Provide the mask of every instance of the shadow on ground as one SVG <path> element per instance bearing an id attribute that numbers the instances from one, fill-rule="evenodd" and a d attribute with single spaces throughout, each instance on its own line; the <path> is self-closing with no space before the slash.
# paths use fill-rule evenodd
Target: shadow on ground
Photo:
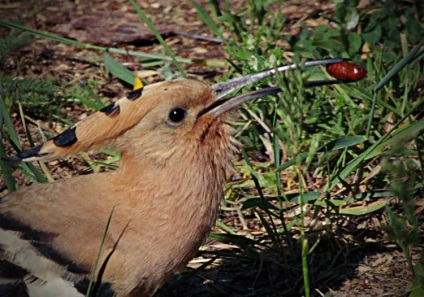
<path id="1" fill-rule="evenodd" d="M 204 258 L 219 258 L 220 263 L 209 269 L 194 271 L 189 271 L 175 277 L 154 296 L 159 297 L 177 297 L 185 296 L 189 297 L 248 296 L 273 296 L 297 297 L 304 296 L 303 275 L 300 244 L 296 241 L 292 246 L 293 258 L 288 250 L 285 257 L 272 250 L 266 250 L 259 253 L 250 248 L 230 251 L 218 255 L 200 252 Z M 322 296 L 329 291 L 334 296 L 340 297 L 349 296 L 407 296 L 409 285 L 410 274 L 402 253 L 395 246 L 391 247 L 377 242 L 350 243 L 334 237 L 322 240 L 308 257 L 311 296 Z"/>

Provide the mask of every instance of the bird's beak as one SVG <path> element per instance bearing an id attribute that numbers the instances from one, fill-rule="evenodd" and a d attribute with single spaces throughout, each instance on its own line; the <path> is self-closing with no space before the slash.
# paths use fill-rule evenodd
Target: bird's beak
<path id="1" fill-rule="evenodd" d="M 216 95 L 215 101 L 198 113 L 198 118 L 206 114 L 216 117 L 236 107 L 245 102 L 253 100 L 266 95 L 274 95 L 282 91 L 279 87 L 271 87 L 250 92 L 226 100 L 222 99 L 227 95 L 234 91 L 268 77 L 274 76 L 277 73 L 281 73 L 298 68 L 305 67 L 305 68 L 319 66 L 325 66 L 346 61 L 346 59 L 340 58 L 333 58 L 335 59 L 330 59 L 307 61 L 303 64 L 293 64 L 279 67 L 275 69 L 270 69 L 237 78 L 224 82 L 218 83 L 212 86 L 212 89 Z M 305 87 L 310 87 L 342 83 L 346 81 L 338 80 L 322 80 L 320 81 L 312 81 L 306 82 Z"/>

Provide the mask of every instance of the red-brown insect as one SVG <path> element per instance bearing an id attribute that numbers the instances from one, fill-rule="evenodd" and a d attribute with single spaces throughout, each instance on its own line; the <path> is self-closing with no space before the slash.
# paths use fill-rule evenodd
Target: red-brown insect
<path id="1" fill-rule="evenodd" d="M 362 79 L 366 76 L 367 72 L 364 68 L 359 65 L 350 62 L 344 61 L 342 62 L 336 63 L 328 65 L 326 67 L 327 72 L 332 76 L 337 79 L 340 80 L 347 82 L 353 82 L 358 81 Z"/>

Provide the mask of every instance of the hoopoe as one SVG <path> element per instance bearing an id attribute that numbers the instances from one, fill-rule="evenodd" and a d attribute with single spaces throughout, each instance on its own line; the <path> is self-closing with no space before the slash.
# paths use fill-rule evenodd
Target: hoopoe
<path id="1" fill-rule="evenodd" d="M 231 134 L 228 111 L 247 101 L 266 95 L 279 93 L 280 89 L 276 87 L 255 91 L 226 100 L 222 99 L 234 90 L 274 74 L 296 68 L 296 64 L 273 69 L 210 86 L 200 81 L 184 79 L 156 83 L 134 92 L 77 123 L 69 129 L 39 146 L 19 153 L 8 161 L 45 161 L 81 151 L 110 147 L 120 151 L 122 163 L 117 171 L 80 176 L 51 183 L 31 185 L 0 199 L 0 296 L 33 297 L 85 297 L 92 274 L 96 282 L 91 296 L 116 296 L 120 297 L 151 296 L 173 275 L 182 270 L 198 249 L 209 232 L 217 214 L 228 167 L 232 163 L 236 146 Z M 305 66 L 328 65 L 343 61 L 343 58 L 306 62 Z M 100 260 L 95 272 L 93 266 L 99 254 Z M 110 224 L 105 235 L 106 225 L 110 217 Z M 102 239 L 105 243 L 100 251 Z"/>

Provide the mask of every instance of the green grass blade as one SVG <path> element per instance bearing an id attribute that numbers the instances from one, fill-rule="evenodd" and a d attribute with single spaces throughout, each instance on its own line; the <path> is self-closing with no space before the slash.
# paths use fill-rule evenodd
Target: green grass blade
<path id="1" fill-rule="evenodd" d="M 224 37 L 221 30 L 218 27 L 214 21 L 211 17 L 209 13 L 200 5 L 195 1 L 192 1 L 192 3 L 195 8 L 200 19 L 211 29 L 213 33 L 221 39 L 224 40 Z"/>
<path id="2" fill-rule="evenodd" d="M 292 166 L 297 164 L 301 164 L 308 156 L 308 153 L 300 153 L 291 159 L 285 162 L 281 165 L 276 168 L 276 171 L 279 172 L 284 170 Z"/>
<path id="3" fill-rule="evenodd" d="M 244 236 L 233 234 L 222 234 L 220 233 L 212 232 L 208 235 L 209 239 L 219 241 L 225 243 L 233 243 L 242 246 L 249 246 L 247 245 L 253 246 L 259 244 L 257 241 L 248 238 Z"/>
<path id="4" fill-rule="evenodd" d="M 385 84 L 404 68 L 404 67 L 418 58 L 419 58 L 422 53 L 423 52 L 419 52 L 419 51 L 421 47 L 424 43 L 424 39 L 415 47 L 403 58 L 389 71 L 377 85 L 374 89 L 374 93 L 380 90 Z"/>
<path id="5" fill-rule="evenodd" d="M 407 139 L 411 139 L 420 133 L 424 130 L 424 119 L 422 119 L 402 129 L 401 129 L 395 133 L 389 138 L 391 132 L 386 133 L 386 134 L 364 152 L 357 157 L 348 164 L 338 175 L 330 184 L 330 188 L 333 188 L 338 183 L 340 179 L 344 179 L 354 170 L 365 160 L 369 159 L 381 154 L 386 146 L 390 145 L 394 143 L 399 143 L 403 142 Z M 402 120 L 393 128 L 395 129 L 404 120 Z"/>
<path id="6" fill-rule="evenodd" d="M 104 58 L 104 62 L 106 69 L 108 69 L 113 75 L 131 85 L 133 85 L 135 80 L 135 75 L 129 70 L 125 67 L 123 66 L 114 59 L 106 52 L 103 54 Z"/>
<path id="7" fill-rule="evenodd" d="M 401 143 L 405 143 L 423 132 L 424 128 L 424 119 L 420 119 L 420 120 L 407 126 L 407 127 L 400 129 L 395 133 L 388 139 L 382 142 L 375 146 L 373 150 L 369 152 L 365 158 L 367 160 L 372 158 L 383 153 L 385 147 L 392 144 Z"/>
<path id="8" fill-rule="evenodd" d="M 262 192 L 258 179 L 258 175 L 252 166 L 247 155 L 246 151 L 242 148 L 242 155 L 251 174 L 251 176 L 255 184 L 256 189 L 258 192 L 261 199 L 264 203 L 265 208 L 265 212 L 268 216 L 269 222 L 263 217 L 261 213 L 257 212 L 258 215 L 263 225 L 271 239 L 276 249 L 282 252 L 283 250 L 282 244 L 278 235 L 278 231 L 276 226 L 272 217 L 272 213 L 267 207 L 266 200 Z"/>
<path id="9" fill-rule="evenodd" d="M 358 136 L 348 136 L 333 140 L 324 145 L 319 151 L 330 151 L 342 149 L 346 148 L 365 142 L 367 138 L 365 136 L 361 135 L 356 135 Z"/>
<path id="10" fill-rule="evenodd" d="M 138 4 L 134 0 L 130 0 L 131 3 L 139 15 L 141 19 L 155 36 L 160 43 L 164 48 L 164 49 L 173 62 L 176 66 L 183 77 L 185 77 L 185 70 L 177 60 L 174 54 L 153 24 Z"/>
<path id="11" fill-rule="evenodd" d="M 301 247 L 302 267 L 303 277 L 304 289 L 305 297 L 309 297 L 310 296 L 310 292 L 309 271 L 308 260 L 309 248 L 309 244 L 307 239 L 302 236 L 301 239 Z"/>
<path id="12" fill-rule="evenodd" d="M 32 29 L 19 24 L 8 21 L 0 20 L 0 25 L 6 27 L 13 29 L 20 30 L 31 34 L 35 36 L 41 37 L 47 39 L 53 40 L 58 42 L 88 49 L 105 50 L 105 47 L 98 46 L 90 44 L 80 42 L 53 34 Z"/>
<path id="13" fill-rule="evenodd" d="M 87 290 L 86 297 L 90 297 L 91 295 L 91 291 L 94 283 L 95 273 L 99 264 L 101 253 L 109 228 L 115 207 L 113 207 L 108 218 L 108 219 L 104 232 L 102 239 L 97 255 L 92 271 L 90 278 L 90 282 Z"/>
<path id="14" fill-rule="evenodd" d="M 5 120 L 5 116 L 6 110 L 5 105 L 2 94 L 2 87 L 0 83 L 0 138 L 1 136 L 0 145 L 0 168 L 5 180 L 6 186 L 9 192 L 12 192 L 16 190 L 16 187 L 14 179 L 12 175 L 12 171 L 9 165 L 4 162 L 1 158 L 6 156 L 6 154 L 3 142 L 3 137 L 4 133 L 3 128 L 3 124 Z"/>
<path id="15" fill-rule="evenodd" d="M 167 56 L 162 54 L 152 53 L 146 53 L 140 52 L 130 51 L 114 48 L 104 48 L 104 50 L 108 50 L 110 53 L 114 53 L 126 55 L 134 56 L 142 58 L 149 59 L 159 60 L 172 62 L 173 61 L 172 57 Z M 175 60 L 182 63 L 188 64 L 192 64 L 194 62 L 190 59 L 179 57 L 175 57 Z"/>
<path id="16" fill-rule="evenodd" d="M 0 94 L 0 112 L 2 115 L 2 121 L 5 125 L 9 134 L 10 139 L 20 148 L 19 143 L 18 137 L 15 131 L 14 126 L 11 119 L 1 93 Z"/>
<path id="17" fill-rule="evenodd" d="M 90 96 L 86 96 L 82 95 L 75 96 L 75 98 L 79 100 L 86 108 L 90 108 L 95 110 L 97 111 L 104 107 L 105 105 L 100 99 L 97 95 L 97 94 L 92 91 L 90 87 L 86 86 L 81 87 L 84 88 L 89 92 Z M 73 123 L 68 124 L 71 125 L 73 125 Z"/>
<path id="18" fill-rule="evenodd" d="M 14 178 L 13 177 L 11 168 L 4 162 L 1 158 L 6 156 L 4 146 L 2 141 L 0 141 L 0 165 L 1 173 L 3 174 L 5 181 L 6 186 L 9 192 L 13 192 L 16 191 L 16 187 Z M 0 133 L 0 137 L 2 133 L 2 131 L 1 130 Z"/>
<path id="19" fill-rule="evenodd" d="M 236 232 L 234 231 L 224 223 L 222 221 L 218 220 L 216 220 L 215 225 L 220 228 L 224 231 L 230 234 L 235 235 L 236 235 Z"/>
<path id="20" fill-rule="evenodd" d="M 141 52 L 130 51 L 114 48 L 109 48 L 76 41 L 68 38 L 62 37 L 57 35 L 36 30 L 8 21 L 0 20 L 0 26 L 23 31 L 33 35 L 58 42 L 75 46 L 88 49 L 92 49 L 104 51 L 108 50 L 110 52 L 119 54 L 135 56 L 148 59 L 154 59 L 166 61 L 174 61 L 173 58 L 162 54 L 143 53 Z M 192 64 L 192 61 L 189 59 L 178 57 L 174 57 L 175 60 L 182 63 Z"/>
<path id="21" fill-rule="evenodd" d="M 387 205 L 387 201 L 383 200 L 379 200 L 366 205 L 365 205 L 350 207 L 341 209 L 336 213 L 342 215 L 361 216 L 369 214 L 379 210 L 383 208 Z"/>
<path id="22" fill-rule="evenodd" d="M 2 121 L 5 125 L 7 129 L 8 133 L 8 138 L 1 127 L 1 134 L 2 132 L 1 139 L 6 139 L 7 137 L 12 146 L 20 150 L 20 146 L 18 138 L 13 124 L 2 96 L 1 89 L 0 91 L 0 112 L 2 119 Z M 34 175 L 34 176 L 38 182 L 46 182 L 47 180 L 39 171 L 34 165 L 30 164 L 21 164 L 22 168 L 24 172 L 28 175 Z M 4 166 L 9 168 L 9 169 L 5 169 L 7 173 L 10 168 L 10 167 L 2 161 L 0 161 L 2 165 L 2 171 Z M 11 176 L 8 177 L 8 182 L 11 183 Z M 13 187 L 9 188 L 13 190 Z"/>

